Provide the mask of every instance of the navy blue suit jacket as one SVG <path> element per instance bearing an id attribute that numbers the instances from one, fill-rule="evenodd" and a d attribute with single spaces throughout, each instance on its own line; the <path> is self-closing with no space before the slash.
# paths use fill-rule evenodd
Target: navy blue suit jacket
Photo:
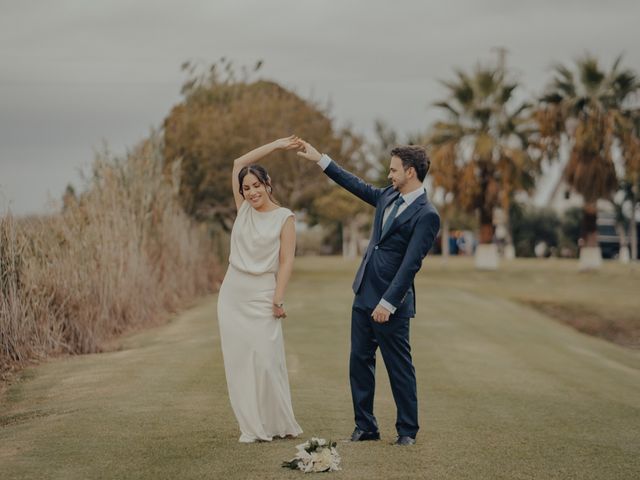
<path id="1" fill-rule="evenodd" d="M 386 208 L 399 197 L 399 193 L 391 186 L 384 188 L 376 188 L 344 169 L 332 161 L 324 171 L 326 175 L 347 190 L 376 208 L 374 222 L 370 241 L 353 283 L 353 290 L 355 294 L 354 306 L 373 310 L 383 298 L 397 309 L 394 315 L 401 317 L 414 317 L 416 312 L 414 278 L 421 267 L 423 259 L 431 248 L 440 226 L 440 218 L 436 209 L 429 201 L 425 194 L 414 201 L 394 220 L 389 230 L 381 237 L 383 215 Z"/>

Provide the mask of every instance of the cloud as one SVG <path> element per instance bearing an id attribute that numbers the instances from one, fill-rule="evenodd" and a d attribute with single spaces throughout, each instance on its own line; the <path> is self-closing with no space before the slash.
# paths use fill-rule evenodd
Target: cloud
<path id="1" fill-rule="evenodd" d="M 319 2 L 286 0 L 237 2 L 229 0 L 176 2 L 142 0 L 135 2 L 40 1 L 36 2 L 3 2 L 0 20 L 0 104 L 0 184 L 12 186 L 10 193 L 16 212 L 37 211 L 33 198 L 41 199 L 47 190 L 60 195 L 69 180 L 77 179 L 76 166 L 91 161 L 91 149 L 105 139 L 120 152 L 144 136 L 151 125 L 159 125 L 178 98 L 183 76 L 178 67 L 184 60 L 193 59 L 206 65 L 225 55 L 239 65 L 251 65 L 260 58 L 266 62 L 262 74 L 321 102 L 332 101 L 334 116 L 340 124 L 352 123 L 357 130 L 370 134 L 375 118 L 382 118 L 402 133 L 424 130 L 437 113 L 427 107 L 445 93 L 437 80 L 451 77 L 454 67 L 469 69 L 479 60 L 495 59 L 494 47 L 503 46 L 509 50 L 508 63 L 525 84 L 522 94 L 539 92 L 549 77 L 549 66 L 555 61 L 569 62 L 589 49 L 608 65 L 618 53 L 626 51 L 625 64 L 637 69 L 640 63 L 636 32 L 640 3 L 631 1 L 559 0 L 524 1 L 492 0 Z M 17 172 L 15 160 L 39 167 Z"/>

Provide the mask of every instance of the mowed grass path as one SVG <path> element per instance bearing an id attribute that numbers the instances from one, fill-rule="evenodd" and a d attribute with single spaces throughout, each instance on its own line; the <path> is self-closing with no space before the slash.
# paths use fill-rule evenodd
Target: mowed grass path
<path id="1" fill-rule="evenodd" d="M 514 299 L 614 303 L 618 309 L 638 309 L 639 271 L 610 264 L 600 274 L 577 274 L 574 262 L 515 261 L 496 273 L 475 272 L 469 259 L 453 260 L 445 267 L 438 258 L 428 258 L 417 280 L 419 314 L 412 322 L 411 338 L 418 379 L 421 429 L 416 446 L 406 448 L 389 445 L 394 439 L 395 409 L 383 363 L 379 361 L 376 409 L 383 440 L 356 444 L 345 442 L 353 427 L 348 375 L 350 284 L 358 263 L 335 258 L 299 258 L 287 299 L 290 317 L 285 320 L 285 338 L 294 409 L 305 439 L 315 435 L 338 441 L 344 469 L 330 476 L 347 479 L 640 479 L 640 352 L 580 334 Z M 162 327 L 129 336 L 116 343 L 118 350 L 101 354 L 58 359 L 25 371 L 22 379 L 0 398 L 0 477 L 4 479 L 256 479 L 299 478 L 304 474 L 279 468 L 281 461 L 294 456 L 296 439 L 246 445 L 237 443 L 239 433 L 228 400 L 215 314 L 217 297 L 211 296 Z"/>

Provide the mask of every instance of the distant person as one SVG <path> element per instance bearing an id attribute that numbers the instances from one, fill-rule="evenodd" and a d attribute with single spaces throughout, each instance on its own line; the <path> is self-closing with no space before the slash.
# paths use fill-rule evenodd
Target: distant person
<path id="1" fill-rule="evenodd" d="M 331 179 L 356 196 L 376 208 L 371 238 L 353 285 L 355 296 L 352 308 L 351 332 L 350 379 L 355 421 L 355 428 L 351 436 L 352 441 L 378 440 L 381 436 L 373 410 L 374 401 L 376 350 L 380 348 L 388 373 L 397 411 L 396 429 L 398 434 L 396 445 L 414 445 L 419 426 L 416 379 L 409 340 L 410 318 L 415 317 L 415 298 L 414 277 L 421 267 L 423 259 L 432 246 L 439 230 L 440 218 L 435 208 L 428 200 L 423 183 L 430 164 L 424 148 L 416 146 L 405 146 L 392 149 L 388 176 L 392 184 L 385 188 L 376 188 L 341 167 L 325 154 L 321 154 L 307 142 L 301 141 L 303 150 L 297 155 L 317 163 Z"/>
<path id="2" fill-rule="evenodd" d="M 452 255 L 458 255 L 458 245 L 456 237 L 454 232 L 454 234 L 450 234 L 448 238 L 449 249 L 449 253 Z"/>
<path id="3" fill-rule="evenodd" d="M 217 310 L 224 364 L 230 401 L 241 431 L 240 442 L 270 441 L 275 437 L 296 437 L 302 432 L 293 414 L 285 355 L 281 319 L 286 317 L 284 298 L 293 267 L 296 237 L 293 212 L 277 204 L 272 195 L 273 191 L 271 179 L 263 167 L 254 163 L 276 150 L 290 150 L 299 147 L 298 139 L 293 136 L 277 140 L 248 152 L 234 161 L 232 173 L 232 188 L 238 215 L 232 227 L 229 266 L 220 289 Z"/>

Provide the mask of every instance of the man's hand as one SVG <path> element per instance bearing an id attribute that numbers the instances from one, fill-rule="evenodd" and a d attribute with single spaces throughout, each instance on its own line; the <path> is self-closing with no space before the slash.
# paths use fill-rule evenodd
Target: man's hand
<path id="1" fill-rule="evenodd" d="M 297 152 L 297 155 L 308 160 L 313 161 L 317 163 L 321 158 L 320 152 L 307 142 L 303 140 L 299 139 L 299 143 L 302 147 L 302 151 Z"/>
<path id="2" fill-rule="evenodd" d="M 371 316 L 376 323 L 384 323 L 388 321 L 391 314 L 391 312 L 385 308 L 380 305 L 377 305 Z"/>

